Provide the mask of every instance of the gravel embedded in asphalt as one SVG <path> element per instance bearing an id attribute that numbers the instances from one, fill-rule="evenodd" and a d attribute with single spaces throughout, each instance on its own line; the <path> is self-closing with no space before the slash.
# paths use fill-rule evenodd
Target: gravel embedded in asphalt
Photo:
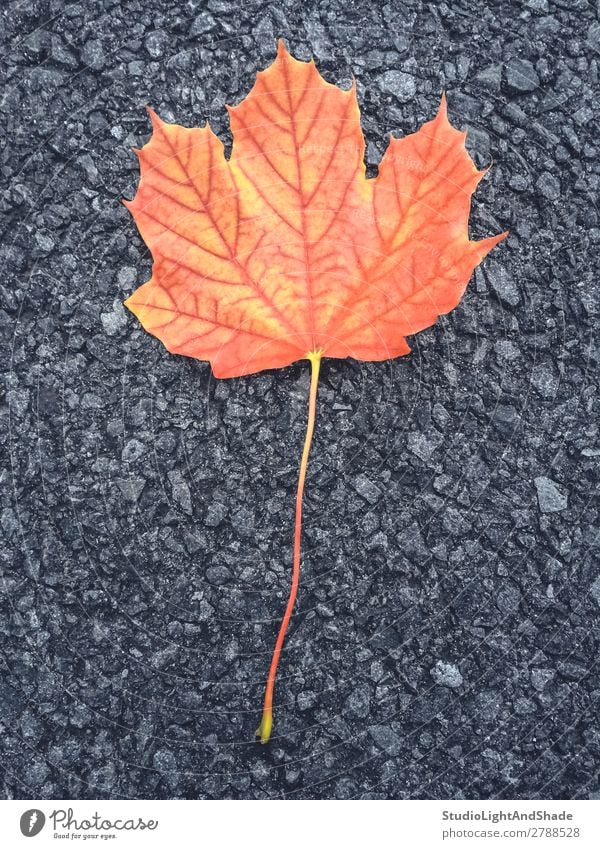
<path id="1" fill-rule="evenodd" d="M 599 21 L 588 1 L 342 3 L 338 0 L 273 3 L 31 0 L 5 3 L 2 10 L 2 167 L 1 318 L 7 379 L 2 437 L 8 451 L 2 490 L 0 758 L 4 798 L 597 798 L 600 789 L 598 561 L 598 350 Z M 473 199 L 471 228 L 474 239 L 509 229 L 510 235 L 475 273 L 461 307 L 412 340 L 413 354 L 389 363 L 323 362 L 317 426 L 307 482 L 301 588 L 277 683 L 274 737 L 267 748 L 253 742 L 270 654 L 289 586 L 294 492 L 304 429 L 309 374 L 305 363 L 243 379 L 216 381 L 205 364 L 169 354 L 121 305 L 150 274 L 150 257 L 121 198 L 134 195 L 139 167 L 131 149 L 149 138 L 148 104 L 165 119 L 193 127 L 207 120 L 229 146 L 226 103 L 238 103 L 273 56 L 280 35 L 299 59 L 314 56 L 325 78 L 346 87 L 356 78 L 371 175 L 391 133 L 410 133 L 434 115 L 444 89 L 453 123 L 469 131 L 467 144 L 479 168 L 493 164 Z"/>

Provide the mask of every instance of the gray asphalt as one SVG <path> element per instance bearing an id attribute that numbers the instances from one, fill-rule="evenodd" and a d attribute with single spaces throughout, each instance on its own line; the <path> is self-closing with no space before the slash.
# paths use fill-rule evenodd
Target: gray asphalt
<path id="1" fill-rule="evenodd" d="M 598 488 L 598 188 L 599 182 L 598 9 L 587 0 L 426 3 L 287 2 L 87 0 L 72 4 L 34 0 L 2 5 L 2 241 L 0 249 L 6 462 L 2 476 L 0 758 L 3 798 L 589 798 L 600 794 Z M 473 202 L 472 233 L 476 238 L 509 229 L 510 236 L 477 271 L 458 310 L 412 340 L 413 354 L 389 363 L 324 362 L 317 429 L 308 478 L 302 584 L 276 691 L 276 728 L 268 748 L 253 742 L 275 630 L 288 593 L 294 489 L 303 435 L 308 378 L 307 364 L 237 380 L 214 381 L 206 364 L 168 354 L 120 304 L 150 273 L 150 257 L 120 199 L 134 195 L 139 168 L 130 148 L 148 139 L 147 103 L 167 118 L 192 127 L 207 119 L 227 143 L 226 103 L 238 102 L 273 56 L 280 35 L 299 59 L 314 56 L 327 80 L 345 85 L 356 75 L 372 174 L 390 133 L 408 133 L 433 116 L 445 88 L 452 122 L 469 130 L 468 145 L 478 165 L 494 164 Z"/>

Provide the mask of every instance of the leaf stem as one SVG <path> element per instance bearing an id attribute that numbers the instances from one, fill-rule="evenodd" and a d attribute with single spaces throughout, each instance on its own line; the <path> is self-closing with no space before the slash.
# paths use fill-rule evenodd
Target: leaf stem
<path id="1" fill-rule="evenodd" d="M 311 379 L 309 396 L 307 425 L 303 450 L 300 464 L 296 498 L 292 578 L 290 592 L 273 653 L 266 684 L 263 711 L 261 722 L 254 735 L 260 738 L 261 744 L 266 744 L 269 740 L 273 723 L 272 712 L 273 695 L 277 668 L 283 644 L 295 602 L 299 583 L 303 494 L 308 461 L 314 430 L 318 382 L 322 351 L 318 350 L 305 355 L 311 365 Z"/>

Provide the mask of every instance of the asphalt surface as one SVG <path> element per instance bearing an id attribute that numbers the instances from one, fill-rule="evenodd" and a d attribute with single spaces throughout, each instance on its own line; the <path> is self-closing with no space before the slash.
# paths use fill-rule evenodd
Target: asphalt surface
<path id="1" fill-rule="evenodd" d="M 596 798 L 600 793 L 598 499 L 598 346 L 599 24 L 597 6 L 587 0 L 435 3 L 262 2 L 127 0 L 72 3 L 33 0 L 2 4 L 2 244 L 0 248 L 6 460 L 2 474 L 0 760 L 3 798 Z M 299 601 L 279 673 L 274 736 L 267 748 L 253 742 L 275 630 L 288 593 L 294 495 L 308 389 L 307 363 L 243 379 L 214 381 L 206 364 L 171 355 L 120 304 L 149 274 L 150 258 L 121 199 L 134 195 L 139 167 L 130 149 L 149 137 L 145 104 L 189 127 L 207 119 L 227 142 L 226 103 L 238 102 L 273 56 L 280 35 L 299 59 L 314 56 L 327 79 L 345 86 L 356 76 L 372 174 L 390 133 L 409 133 L 434 114 L 443 88 L 454 124 L 469 129 L 468 145 L 479 166 L 494 162 L 473 203 L 472 234 L 478 237 L 509 229 L 511 234 L 478 269 L 458 310 L 412 340 L 413 354 L 391 362 L 324 361 L 317 427 L 307 483 L 305 542 Z"/>

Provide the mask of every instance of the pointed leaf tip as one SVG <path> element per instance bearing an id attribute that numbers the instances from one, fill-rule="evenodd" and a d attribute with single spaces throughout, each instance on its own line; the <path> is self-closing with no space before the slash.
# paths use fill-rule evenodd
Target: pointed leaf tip
<path id="1" fill-rule="evenodd" d="M 443 90 L 441 94 L 440 103 L 438 109 L 438 117 L 447 118 L 448 111 L 447 110 L 447 100 L 445 90 Z"/>
<path id="2" fill-rule="evenodd" d="M 502 233 L 474 241 L 481 260 L 495 247 L 509 235 L 509 231 L 504 231 Z"/>
<path id="3" fill-rule="evenodd" d="M 476 184 L 477 186 L 481 181 L 487 174 L 490 170 L 492 166 L 492 162 L 489 165 L 481 169 L 475 168 Z"/>
<path id="4" fill-rule="evenodd" d="M 145 108 L 147 113 L 149 117 L 153 128 L 158 128 L 164 123 L 158 114 L 151 106 L 147 105 Z"/>

